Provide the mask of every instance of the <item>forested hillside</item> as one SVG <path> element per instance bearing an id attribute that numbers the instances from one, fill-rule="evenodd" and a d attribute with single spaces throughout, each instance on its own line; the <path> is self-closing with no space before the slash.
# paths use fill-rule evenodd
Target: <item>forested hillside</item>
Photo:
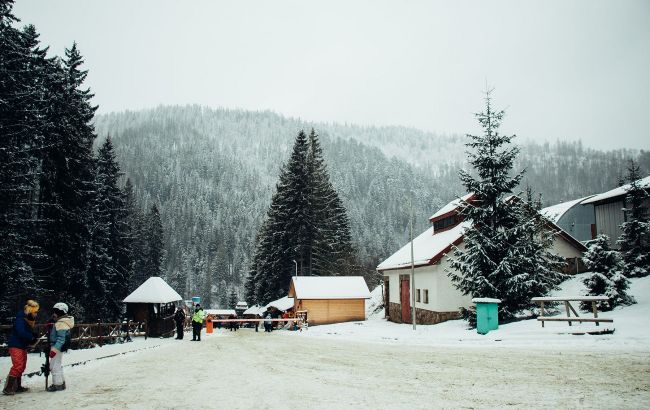
<path id="1" fill-rule="evenodd" d="M 308 131 L 313 127 L 319 135 L 332 182 L 348 210 L 354 243 L 359 250 L 361 260 L 370 270 L 407 241 L 408 231 L 409 197 L 412 197 L 416 233 L 427 227 L 427 219 L 444 203 L 462 193 L 457 170 L 465 167 L 465 137 L 436 135 L 408 128 L 394 127 L 374 128 L 332 124 L 317 124 L 284 117 L 271 112 L 255 112 L 184 106 L 180 107 L 164 107 L 138 112 L 115 113 L 96 117 L 96 129 L 100 136 L 111 134 L 122 169 L 132 180 L 139 203 L 146 209 L 159 202 L 165 234 L 165 271 L 168 279 L 175 284 L 184 296 L 201 295 L 208 305 L 225 307 L 229 294 L 233 291 L 242 296 L 245 277 L 253 250 L 253 242 L 270 202 L 270 196 L 295 137 L 301 129 Z M 625 172 L 625 159 L 632 156 L 638 159 L 643 169 L 648 169 L 650 157 L 647 152 L 619 151 L 606 153 L 585 148 L 579 143 L 561 143 L 541 145 L 515 139 L 523 148 L 514 169 L 527 168 L 524 184 L 530 184 L 535 192 L 543 194 L 545 205 L 612 188 Z"/>

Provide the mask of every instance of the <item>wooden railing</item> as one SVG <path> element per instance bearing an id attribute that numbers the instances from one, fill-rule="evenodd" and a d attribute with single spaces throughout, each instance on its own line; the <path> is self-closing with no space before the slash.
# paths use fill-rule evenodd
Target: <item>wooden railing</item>
<path id="1" fill-rule="evenodd" d="M 133 337 L 144 336 L 146 339 L 147 333 L 147 326 L 146 322 L 134 322 L 130 321 L 121 323 L 102 323 L 104 322 L 75 324 L 71 332 L 71 348 L 76 349 L 82 349 L 107 344 L 122 343 L 129 340 Z M 48 336 L 45 324 L 37 324 L 34 330 L 38 337 L 37 343 L 29 349 L 35 351 L 43 350 L 47 345 Z M 8 356 L 8 348 L 7 343 L 12 329 L 12 325 L 0 325 L 0 356 Z"/>

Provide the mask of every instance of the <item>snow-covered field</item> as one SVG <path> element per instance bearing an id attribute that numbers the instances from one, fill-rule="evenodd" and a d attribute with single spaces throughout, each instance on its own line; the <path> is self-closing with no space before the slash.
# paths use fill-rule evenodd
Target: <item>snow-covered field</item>
<path id="1" fill-rule="evenodd" d="M 313 327 L 304 332 L 277 331 L 270 334 L 242 328 L 239 332 L 220 331 L 204 337 L 201 343 L 168 339 L 137 339 L 132 343 L 69 353 L 64 360 L 68 390 L 55 393 L 45 393 L 43 377 L 28 378 L 25 383 L 34 391 L 12 397 L 0 396 L 0 408 L 102 408 L 159 409 L 214 408 L 237 409 L 289 409 L 502 408 L 650 408 L 650 348 L 648 322 L 650 311 L 650 278 L 634 280 L 631 292 L 640 303 L 605 314 L 614 319 L 615 334 L 599 336 L 576 336 L 565 333 L 569 324 L 549 324 L 544 329 L 534 320 L 507 324 L 483 337 L 465 328 L 464 322 L 456 321 L 434 326 L 418 326 L 415 332 L 411 326 L 390 323 L 376 316 L 365 322 Z M 29 359 L 28 372 L 37 370 L 44 359 L 32 354 Z M 8 358 L 0 358 L 0 374 L 4 379 L 10 364 Z M 577 291 L 578 281 L 565 284 L 564 294 Z"/>

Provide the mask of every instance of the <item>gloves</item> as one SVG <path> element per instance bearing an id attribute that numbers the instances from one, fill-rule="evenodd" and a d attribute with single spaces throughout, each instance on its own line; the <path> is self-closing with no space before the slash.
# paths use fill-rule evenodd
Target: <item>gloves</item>
<path id="1" fill-rule="evenodd" d="M 57 352 L 55 349 L 51 349 L 53 350 L 50 350 L 49 355 L 50 358 L 54 358 L 56 356 Z"/>

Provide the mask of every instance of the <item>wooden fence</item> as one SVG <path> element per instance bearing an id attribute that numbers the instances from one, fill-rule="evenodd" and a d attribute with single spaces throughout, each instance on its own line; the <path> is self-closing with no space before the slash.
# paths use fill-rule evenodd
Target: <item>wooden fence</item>
<path id="1" fill-rule="evenodd" d="M 142 336 L 147 337 L 148 331 L 146 322 L 134 322 L 130 321 L 122 323 L 102 323 L 104 322 L 75 324 L 71 332 L 71 348 L 76 349 L 82 349 L 107 344 L 122 343 L 129 340 L 132 337 Z M 47 345 L 48 336 L 45 324 L 36 324 L 35 331 L 38 336 L 38 341 L 31 349 L 35 351 L 43 350 Z M 0 356 L 8 356 L 8 349 L 7 344 L 13 325 L 0 325 Z"/>

